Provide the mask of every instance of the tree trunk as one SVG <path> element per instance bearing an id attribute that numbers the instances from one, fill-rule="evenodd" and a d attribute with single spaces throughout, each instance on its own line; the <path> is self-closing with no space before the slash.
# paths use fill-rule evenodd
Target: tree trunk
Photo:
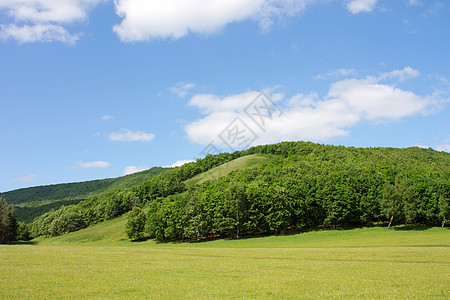
<path id="1" fill-rule="evenodd" d="M 442 223 L 442 227 L 441 227 L 443 230 L 445 223 L 445 218 L 444 218 Z"/>
<path id="2" fill-rule="evenodd" d="M 393 220 L 393 216 L 394 217 L 392 214 L 388 227 L 389 230 L 391 225 L 391 224 Z"/>
<path id="3" fill-rule="evenodd" d="M 406 230 L 407 224 L 407 215 L 405 211 L 405 225 L 404 226 Z"/>
<path id="4" fill-rule="evenodd" d="M 407 209 L 407 205 L 405 201 L 405 198 L 404 201 L 404 214 L 405 220 L 404 227 L 406 230 L 407 224 L 407 219 L 408 221 L 407 217 L 407 213 L 408 213 Z"/>
<path id="5" fill-rule="evenodd" d="M 237 224 L 237 239 L 239 239 L 239 214 L 237 210 L 236 214 Z"/>

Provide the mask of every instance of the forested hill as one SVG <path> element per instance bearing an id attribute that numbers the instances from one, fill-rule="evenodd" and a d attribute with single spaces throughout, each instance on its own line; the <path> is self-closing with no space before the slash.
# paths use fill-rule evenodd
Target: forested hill
<path id="1" fill-rule="evenodd" d="M 167 170 L 167 169 L 159 167 L 155 167 L 148 170 L 116 178 L 112 178 L 72 183 L 57 184 L 19 189 L 0 194 L 10 204 L 16 205 L 16 213 L 19 221 L 23 221 L 30 222 L 36 217 L 52 209 L 57 209 L 63 205 L 75 204 L 85 199 L 98 195 L 108 193 L 116 189 L 124 189 L 143 182 Z"/>
<path id="2" fill-rule="evenodd" d="M 172 169 L 131 188 L 88 199 L 79 203 L 45 214 L 33 222 L 33 234 L 53 236 L 76 230 L 120 215 L 132 209 L 129 225 L 130 238 L 154 237 L 160 240 L 185 240 L 209 237 L 237 236 L 259 234 L 282 233 L 295 228 L 358 226 L 386 223 L 393 219 L 393 224 L 414 223 L 437 225 L 449 218 L 450 174 L 450 154 L 416 147 L 403 149 L 389 148 L 359 148 L 323 145 L 306 142 L 286 142 L 278 144 L 253 147 L 245 151 L 215 155 Z"/>

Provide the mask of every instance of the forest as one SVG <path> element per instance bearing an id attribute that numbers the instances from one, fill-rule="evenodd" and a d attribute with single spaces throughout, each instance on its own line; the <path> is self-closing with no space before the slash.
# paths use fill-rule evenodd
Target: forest
<path id="1" fill-rule="evenodd" d="M 28 225 L 22 222 L 18 222 L 16 218 L 14 206 L 7 203 L 6 200 L 0 197 L 0 244 L 8 244 L 17 240 L 30 240 L 30 234 Z"/>
<path id="2" fill-rule="evenodd" d="M 193 241 L 205 238 L 235 238 L 265 234 L 283 234 L 293 230 L 305 230 L 313 228 L 339 228 L 381 225 L 386 226 L 402 224 L 423 224 L 442 227 L 449 217 L 450 177 L 450 154 L 416 147 L 400 149 L 394 148 L 359 148 L 323 145 L 306 142 L 285 142 L 277 144 L 253 147 L 244 151 L 214 155 L 167 171 L 129 188 L 123 188 L 48 212 L 35 219 L 31 226 L 32 236 L 55 236 L 80 229 L 99 222 L 113 218 L 128 212 L 127 234 L 133 240 L 155 238 L 160 241 Z M 247 158 L 253 155 L 265 156 L 269 158 L 246 168 L 232 170 L 215 179 L 206 180 L 199 184 L 186 184 L 186 181 L 218 166 L 224 166 L 238 158 Z"/>
<path id="3" fill-rule="evenodd" d="M 370 226 L 384 224 L 423 224 L 443 226 L 449 215 L 450 168 L 448 154 L 420 148 L 396 149 L 379 148 L 375 149 L 360 149 L 297 143 L 284 143 L 248 149 L 244 154 L 254 153 L 275 154 L 280 156 L 256 168 L 235 171 L 216 180 L 209 181 L 181 193 L 149 202 L 148 212 L 136 207 L 129 216 L 128 229 L 129 237 L 137 240 L 148 236 L 161 241 L 176 240 L 197 240 L 201 238 L 230 237 L 265 234 L 282 234 L 292 230 L 303 230 L 317 227 L 334 228 Z"/>

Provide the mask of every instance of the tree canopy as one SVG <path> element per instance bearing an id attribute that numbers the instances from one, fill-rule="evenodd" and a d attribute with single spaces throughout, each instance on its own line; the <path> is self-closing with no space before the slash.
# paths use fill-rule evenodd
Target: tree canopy
<path id="1" fill-rule="evenodd" d="M 17 237 L 17 230 L 18 226 L 15 214 L 14 206 L 8 204 L 5 199 L 0 197 L 0 244 L 8 244 L 12 241 L 15 241 Z"/>
<path id="2" fill-rule="evenodd" d="M 260 234 L 279 234 L 295 229 L 301 229 L 319 226 L 326 227 L 365 226 L 386 223 L 392 220 L 394 224 L 418 223 L 441 226 L 449 218 L 450 172 L 450 154 L 416 147 L 403 149 L 387 148 L 360 148 L 332 146 L 301 142 L 286 142 L 278 144 L 253 147 L 244 151 L 210 156 L 165 172 L 130 188 L 116 190 L 107 194 L 93 197 L 74 205 L 65 206 L 42 215 L 33 222 L 32 231 L 35 236 L 40 235 L 54 236 L 77 230 L 98 222 L 116 217 L 137 207 L 146 209 L 135 209 L 129 216 L 127 233 L 134 241 L 148 235 L 162 241 L 173 240 L 194 240 L 202 238 L 231 237 Z M 224 170 L 228 163 L 238 158 L 244 159 L 255 154 L 268 157 L 262 160 L 252 160 L 255 166 L 234 169 L 230 172 Z M 222 165 L 223 176 L 211 176 L 211 180 L 205 180 L 203 173 Z M 200 174 L 203 176 L 201 181 L 189 180 Z M 184 184 L 187 180 L 198 184 Z"/>

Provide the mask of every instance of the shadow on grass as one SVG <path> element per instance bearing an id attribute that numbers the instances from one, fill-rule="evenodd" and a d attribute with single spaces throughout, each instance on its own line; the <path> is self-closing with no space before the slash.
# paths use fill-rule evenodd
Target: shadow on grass
<path id="1" fill-rule="evenodd" d="M 436 226 L 408 224 L 406 229 L 404 225 L 398 225 L 392 226 L 389 230 L 387 224 L 373 224 L 370 226 L 338 226 L 336 227 L 319 225 L 321 226 L 298 228 L 291 228 L 282 233 L 247 233 L 238 237 L 236 234 L 222 235 L 203 237 L 199 237 L 198 239 L 176 240 L 166 240 L 160 241 L 155 239 L 156 244 L 178 245 L 176 244 L 193 243 L 193 244 L 221 240 L 244 240 L 280 236 L 290 236 L 304 233 L 313 232 L 330 231 L 334 230 L 341 231 L 362 230 L 370 228 L 383 228 L 387 230 L 400 231 L 425 231 L 436 227 Z M 145 237 L 143 239 L 132 241 L 137 243 L 151 240 L 151 238 Z"/>
<path id="2" fill-rule="evenodd" d="M 393 227 L 390 228 L 397 231 L 422 231 L 429 230 L 433 228 L 432 226 L 422 225 L 407 225 L 406 227 L 403 225 L 397 225 Z"/>
<path id="3" fill-rule="evenodd" d="M 10 246 L 11 245 L 36 245 L 37 243 L 36 241 L 30 240 L 28 241 L 17 241 L 11 242 Z"/>

